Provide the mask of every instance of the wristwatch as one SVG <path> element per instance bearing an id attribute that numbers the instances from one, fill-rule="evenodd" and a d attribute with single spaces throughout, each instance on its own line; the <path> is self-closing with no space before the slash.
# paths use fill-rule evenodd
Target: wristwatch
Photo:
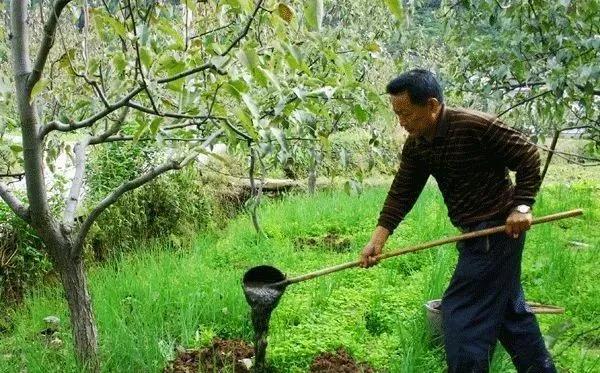
<path id="1" fill-rule="evenodd" d="M 527 205 L 523 204 L 519 205 L 514 209 L 518 212 L 524 214 L 530 213 L 531 211 L 531 207 Z"/>

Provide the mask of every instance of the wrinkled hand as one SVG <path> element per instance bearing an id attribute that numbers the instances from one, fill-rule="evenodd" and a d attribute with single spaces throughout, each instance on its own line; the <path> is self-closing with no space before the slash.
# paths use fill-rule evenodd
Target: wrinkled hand
<path id="1" fill-rule="evenodd" d="M 520 234 L 528 230 L 531 226 L 533 218 L 531 213 L 521 213 L 517 211 L 513 211 L 508 217 L 506 221 L 506 227 L 505 231 L 507 235 L 511 236 L 513 238 L 518 238 Z"/>
<path id="2" fill-rule="evenodd" d="M 363 249 L 360 258 L 361 262 L 360 267 L 367 268 L 376 265 L 379 261 L 379 256 L 382 252 L 383 245 L 370 241 Z"/>

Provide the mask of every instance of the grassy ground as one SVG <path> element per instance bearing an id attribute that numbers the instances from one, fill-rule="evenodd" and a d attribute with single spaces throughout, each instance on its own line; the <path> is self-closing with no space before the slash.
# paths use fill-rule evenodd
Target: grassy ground
<path id="1" fill-rule="evenodd" d="M 262 225 L 269 238 L 257 238 L 247 216 L 242 216 L 231 222 L 225 231 L 199 238 L 191 251 L 153 250 L 92 270 L 89 281 L 100 331 L 104 370 L 112 372 L 151 372 L 161 370 L 177 346 L 191 347 L 205 345 L 216 335 L 226 338 L 240 337 L 251 341 L 252 333 L 248 318 L 249 310 L 242 293 L 240 279 L 249 266 L 271 263 L 292 276 L 356 258 L 359 251 L 368 240 L 386 191 L 382 187 L 368 189 L 360 196 L 348 196 L 340 192 L 323 192 L 314 197 L 296 196 L 270 201 L 261 209 Z M 283 372 L 305 372 L 314 355 L 344 345 L 357 360 L 365 361 L 384 372 L 444 372 L 443 350 L 430 341 L 423 305 L 426 300 L 440 297 L 456 261 L 455 248 L 447 246 L 389 260 L 372 269 L 352 269 L 292 286 L 286 292 L 272 317 L 268 360 Z M 587 209 L 584 217 L 539 226 L 530 231 L 523 264 L 523 282 L 528 299 L 566 307 L 565 315 L 541 315 L 539 319 L 561 369 L 566 372 L 596 372 L 600 370 L 600 332 L 589 332 L 600 321 L 600 266 L 600 232 L 597 228 L 600 212 L 600 191 L 595 187 L 579 184 L 568 187 L 550 187 L 543 190 L 536 206 L 536 214 L 541 215 L 579 207 Z M 56 286 L 48 286 L 29 297 L 26 308 L 17 311 L 15 330 L 0 339 L 0 371 L 57 372 L 75 372 L 67 314 L 61 292 Z M 429 187 L 387 246 L 392 249 L 457 233 L 449 224 L 439 192 Z M 58 315 L 63 324 L 59 333 L 63 345 L 49 343 L 39 332 L 45 328 L 42 318 L 49 315 Z M 510 372 L 512 368 L 506 354 L 499 352 L 493 363 L 493 372 Z"/>

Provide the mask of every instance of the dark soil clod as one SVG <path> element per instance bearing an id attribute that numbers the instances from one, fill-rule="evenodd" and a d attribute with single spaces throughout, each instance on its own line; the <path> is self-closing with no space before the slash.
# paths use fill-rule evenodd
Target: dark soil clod
<path id="1" fill-rule="evenodd" d="M 369 365 L 362 363 L 356 363 L 355 361 L 344 348 L 339 348 L 335 353 L 327 352 L 316 356 L 310 368 L 310 373 L 374 373 L 375 371 Z"/>
<path id="2" fill-rule="evenodd" d="M 250 372 L 241 359 L 250 359 L 254 354 L 253 348 L 246 342 L 241 340 L 229 340 L 215 339 L 210 347 L 199 349 L 190 349 L 179 352 L 177 357 L 166 366 L 163 373 L 227 372 Z"/>

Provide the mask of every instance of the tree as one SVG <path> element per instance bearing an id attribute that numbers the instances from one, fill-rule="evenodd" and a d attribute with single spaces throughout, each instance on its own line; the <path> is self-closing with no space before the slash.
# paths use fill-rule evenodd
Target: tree
<path id="1" fill-rule="evenodd" d="M 596 1 L 561 1 L 549 2 L 533 0 L 515 1 L 489 1 L 459 1 L 440 10 L 445 18 L 447 51 L 454 62 L 446 66 L 445 73 L 454 77 L 451 89 L 468 100 L 473 92 L 500 115 L 510 115 L 513 109 L 524 109 L 537 115 L 538 123 L 531 123 L 530 116 L 514 115 L 514 122 L 538 134 L 547 134 L 567 127 L 584 126 L 593 138 L 600 139 L 600 121 L 598 105 L 600 98 L 600 68 L 598 64 L 600 41 L 598 37 L 600 21 L 600 3 Z"/>
<path id="2" fill-rule="evenodd" d="M 25 177 L 27 198 L 21 199 L 5 183 L 0 183 L 0 196 L 13 212 L 32 227 L 42 240 L 49 257 L 60 277 L 68 304 L 77 360 L 89 370 L 99 371 L 98 335 L 85 275 L 83 255 L 86 236 L 98 217 L 124 194 L 149 182 L 165 172 L 179 169 L 191 163 L 219 137 L 233 148 L 240 147 L 251 154 L 253 173 L 255 163 L 272 154 L 282 165 L 294 156 L 288 142 L 305 141 L 326 145 L 328 136 L 342 126 L 361 125 L 367 121 L 369 108 L 383 103 L 376 91 L 365 82 L 367 63 L 371 58 L 372 48 L 323 30 L 324 4 L 319 0 L 287 4 L 264 0 L 190 1 L 175 2 L 89 1 L 89 24 L 83 23 L 80 32 L 64 32 L 64 28 L 74 29 L 81 10 L 69 0 L 56 0 L 48 7 L 39 2 L 38 12 L 25 0 L 13 0 L 10 5 L 10 24 L 13 89 L 2 93 L 4 127 L 0 134 L 0 150 L 5 156 L 0 171 L 2 178 Z M 81 199 L 87 158 L 90 148 L 116 141 L 152 142 L 169 150 L 147 171 L 119 185 L 88 211 L 82 211 Z M 52 166 L 60 152 L 73 156 L 75 172 L 65 193 L 57 193 L 60 205 L 51 205 L 45 170 Z M 341 123 L 339 118 L 346 109 L 354 119 Z M 31 45 L 38 49 L 33 64 L 29 53 Z M 317 159 L 318 147 L 312 145 L 307 152 Z M 20 141 L 4 134 L 21 133 Z"/>

